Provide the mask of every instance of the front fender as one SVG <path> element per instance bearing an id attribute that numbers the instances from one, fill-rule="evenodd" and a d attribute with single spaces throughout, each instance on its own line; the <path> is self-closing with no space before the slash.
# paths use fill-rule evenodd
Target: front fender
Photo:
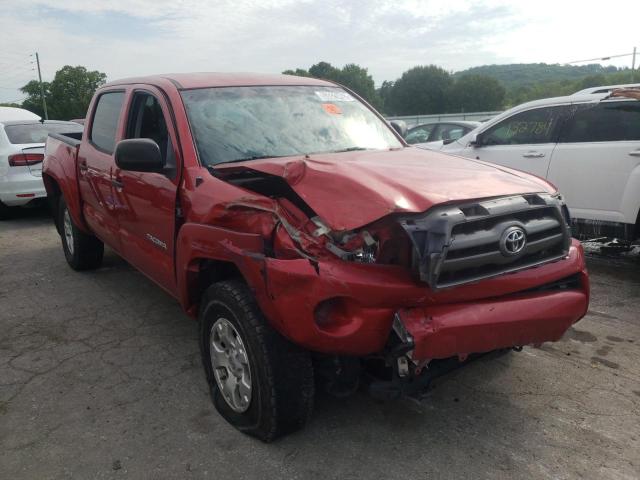
<path id="1" fill-rule="evenodd" d="M 207 225 L 190 223 L 183 225 L 180 229 L 176 243 L 176 271 L 178 294 L 178 298 L 184 310 L 192 316 L 196 316 L 199 298 L 194 298 L 193 292 L 197 292 L 197 283 L 200 263 L 203 259 L 233 263 L 238 269 L 254 292 L 258 290 L 255 283 L 260 280 L 256 273 L 255 263 L 263 261 L 263 241 L 261 235 L 242 233 L 227 229 Z"/>

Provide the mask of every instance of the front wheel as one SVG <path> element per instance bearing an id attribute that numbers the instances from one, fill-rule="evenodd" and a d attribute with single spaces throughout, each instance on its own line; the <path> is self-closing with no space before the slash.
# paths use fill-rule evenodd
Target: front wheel
<path id="1" fill-rule="evenodd" d="M 104 244 L 94 236 L 85 233 L 76 227 L 71 216 L 67 205 L 62 197 L 59 204 L 59 213 L 58 218 L 61 223 L 60 230 L 64 254 L 68 264 L 75 270 L 81 271 L 99 268 L 102 263 L 104 248 Z"/>
<path id="2" fill-rule="evenodd" d="M 314 394 L 313 369 L 309 353 L 294 345 L 272 329 L 260 311 L 248 287 L 241 281 L 233 280 L 215 283 L 206 290 L 201 303 L 199 316 L 200 326 L 200 344 L 203 363 L 213 402 L 218 412 L 231 424 L 239 430 L 267 442 L 303 427 L 312 413 Z"/>

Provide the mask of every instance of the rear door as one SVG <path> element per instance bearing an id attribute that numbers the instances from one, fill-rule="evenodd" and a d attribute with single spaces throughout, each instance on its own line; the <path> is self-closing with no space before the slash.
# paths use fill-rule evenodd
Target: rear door
<path id="1" fill-rule="evenodd" d="M 517 113 L 497 123 L 480 133 L 483 144 L 466 149 L 462 153 L 463 155 L 524 171 L 542 177 L 546 177 L 552 153 L 556 145 L 559 126 L 569 106 L 548 106 L 535 108 Z"/>
<path id="2" fill-rule="evenodd" d="M 615 100 L 575 105 L 567 123 L 560 136 L 558 145 L 553 154 L 548 176 L 549 180 L 555 184 L 563 194 L 574 218 L 590 219 L 635 224 L 640 204 L 640 102 L 632 100 Z"/>
<path id="3" fill-rule="evenodd" d="M 121 137 L 120 121 L 125 95 L 124 90 L 102 92 L 97 99 L 90 123 L 86 141 L 82 143 L 78 156 L 79 182 L 85 219 L 93 232 L 108 245 L 120 253 L 121 246 L 115 209 L 112 184 L 112 175 L 115 167 L 114 154 L 115 146 Z"/>
<path id="4" fill-rule="evenodd" d="M 174 246 L 176 227 L 176 198 L 179 179 L 179 152 L 176 147 L 177 139 L 172 123 L 169 107 L 160 91 L 154 88 L 145 86 L 144 89 L 134 90 L 129 100 L 125 138 L 148 138 L 153 140 L 159 145 L 165 164 L 165 171 L 161 173 L 124 171 L 116 167 L 114 174 L 114 192 L 117 202 L 118 222 L 123 245 L 123 255 L 131 263 L 171 293 L 175 292 L 174 255 Z"/>

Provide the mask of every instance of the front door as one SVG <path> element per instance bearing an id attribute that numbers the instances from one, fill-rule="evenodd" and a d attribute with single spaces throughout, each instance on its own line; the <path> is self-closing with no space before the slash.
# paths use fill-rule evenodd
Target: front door
<path id="1" fill-rule="evenodd" d="M 150 87 L 144 87 L 144 90 L 134 90 L 130 98 L 125 134 L 125 138 L 148 138 L 153 140 L 159 145 L 166 168 L 163 173 L 125 171 L 116 167 L 114 173 L 114 194 L 117 201 L 117 215 L 123 247 L 123 255 L 133 265 L 146 274 L 169 292 L 175 292 L 174 255 L 174 245 L 176 229 L 176 198 L 179 179 L 179 154 L 176 148 L 177 143 L 168 108 L 160 92 Z"/>
<path id="2" fill-rule="evenodd" d="M 547 106 L 533 109 L 518 113 L 495 124 L 479 134 L 482 141 L 482 145 L 466 148 L 462 155 L 524 171 L 545 178 L 556 143 L 558 127 L 562 118 L 562 114 L 569 106 Z"/>

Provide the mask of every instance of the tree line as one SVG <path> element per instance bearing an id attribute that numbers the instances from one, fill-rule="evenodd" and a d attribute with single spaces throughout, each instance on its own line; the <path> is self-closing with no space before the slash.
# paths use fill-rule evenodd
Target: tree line
<path id="1" fill-rule="evenodd" d="M 397 81 L 386 81 L 376 90 L 372 76 L 367 69 L 355 64 L 348 64 L 339 69 L 327 62 L 320 62 L 307 69 L 284 70 L 284 74 L 311 77 L 334 81 L 351 89 L 379 110 L 388 115 L 404 115 L 457 112 L 489 111 L 503 108 L 506 92 L 503 86 L 496 80 L 490 77 L 481 75 L 468 75 L 455 79 L 449 72 L 435 65 L 417 66 L 405 71 Z"/>
<path id="2" fill-rule="evenodd" d="M 629 83 L 633 81 L 633 72 L 629 69 L 591 65 L 578 67 L 570 66 L 539 64 L 491 65 L 472 68 L 466 71 L 452 73 L 434 65 L 416 66 L 407 70 L 396 81 L 384 81 L 377 89 L 367 68 L 351 63 L 339 68 L 321 60 L 307 69 L 284 70 L 284 74 L 318 78 L 336 82 L 349 88 L 386 115 L 410 115 L 490 111 L 500 110 L 532 100 L 570 94 L 588 87 L 603 85 Z M 43 82 L 44 95 L 47 103 L 49 118 L 65 120 L 84 117 L 94 91 L 106 82 L 107 74 L 97 71 L 91 71 L 82 66 L 67 66 L 57 71 L 51 82 Z M 27 96 L 21 104 L 3 104 L 9 106 L 22 107 L 44 117 L 39 82 L 32 80 L 20 89 Z"/>

